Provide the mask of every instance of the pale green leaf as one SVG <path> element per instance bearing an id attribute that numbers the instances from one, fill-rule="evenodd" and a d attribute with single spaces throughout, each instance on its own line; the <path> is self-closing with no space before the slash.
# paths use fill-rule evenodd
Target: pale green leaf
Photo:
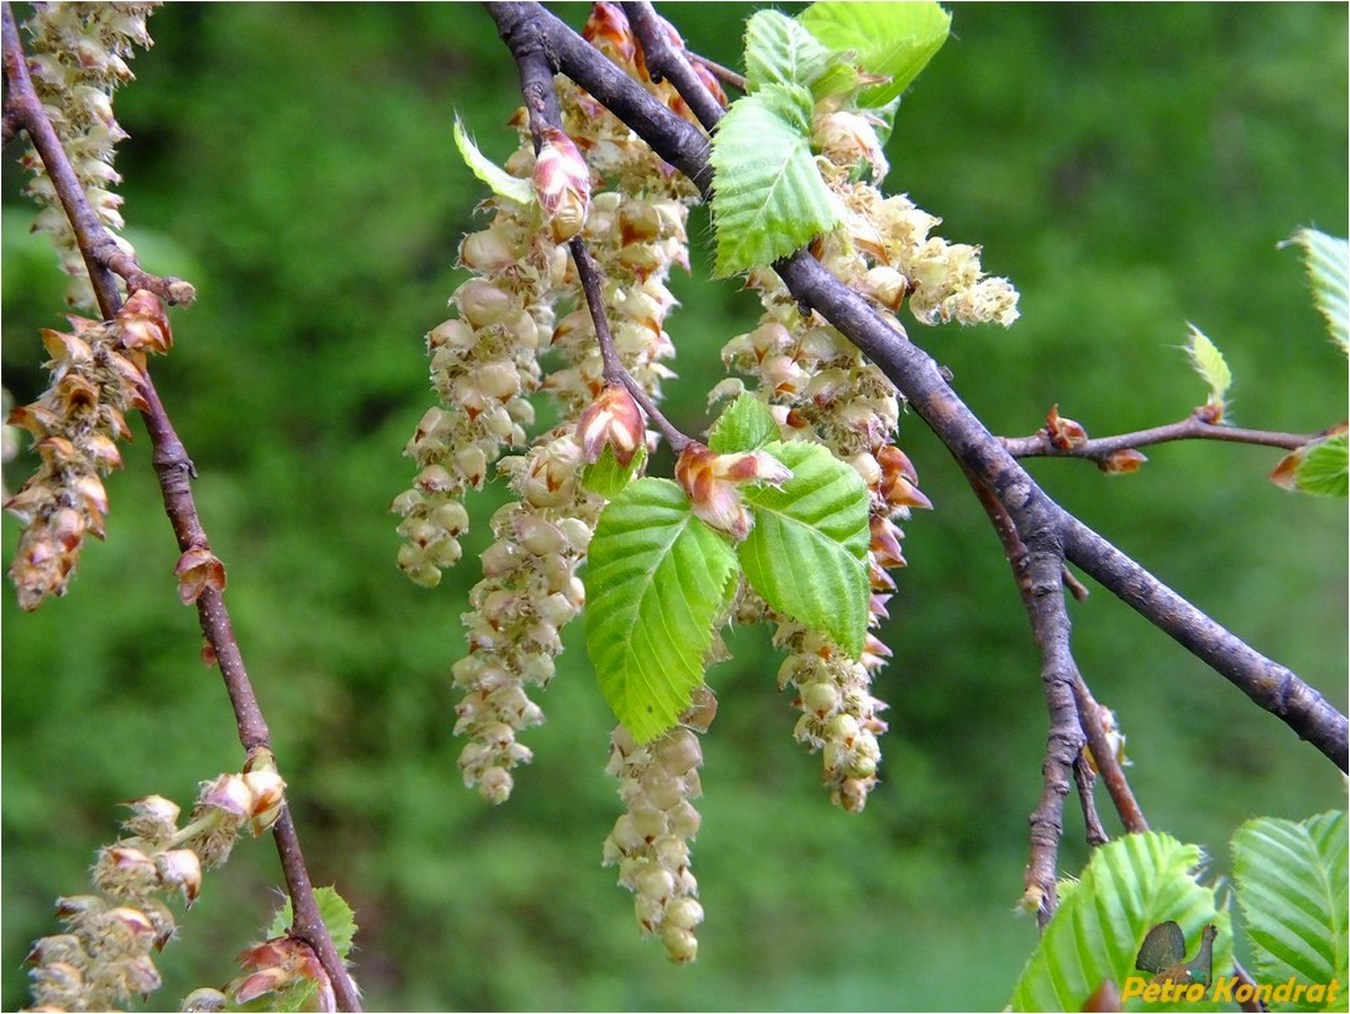
<path id="1" fill-rule="evenodd" d="M 780 431 L 768 406 L 754 395 L 744 391 L 725 409 L 714 425 L 709 435 L 708 447 L 718 454 L 755 450 L 774 440 L 779 439 Z"/>
<path id="2" fill-rule="evenodd" d="M 339 956 L 345 959 L 349 956 L 357 929 L 354 912 L 333 886 L 314 888 L 314 894 L 321 918 L 331 937 Z M 290 928 L 292 920 L 291 899 L 287 897 L 277 912 L 269 930 L 269 939 L 284 935 Z"/>
<path id="3" fill-rule="evenodd" d="M 1079 883 L 1065 895 L 1019 977 L 1010 1002 L 1012 1011 L 1076 1011 L 1109 978 L 1125 994 L 1153 978 L 1134 965 L 1148 931 L 1167 920 L 1177 921 L 1183 933 L 1188 958 L 1197 954 L 1204 926 L 1214 924 L 1218 931 L 1213 954 L 1213 979 L 1228 975 L 1233 962 L 1228 912 L 1217 904 L 1216 890 L 1200 885 L 1194 877 L 1203 857 L 1198 846 L 1184 845 L 1167 835 L 1152 832 L 1129 834 L 1096 849 Z M 1207 990 L 1205 1000 L 1183 1004 L 1185 1011 L 1218 1009 Z M 1150 1009 L 1135 996 L 1124 1004 L 1124 1010 Z"/>
<path id="4" fill-rule="evenodd" d="M 777 612 L 812 629 L 826 632 L 849 656 L 857 660 L 863 648 L 868 617 L 869 587 L 865 562 L 869 539 L 868 494 L 859 474 L 820 445 L 801 441 L 772 442 L 762 448 L 794 473 L 781 489 L 768 486 L 746 487 L 741 494 L 755 519 L 749 536 L 736 549 L 749 583 Z"/>
<path id="5" fill-rule="evenodd" d="M 799 21 L 825 46 L 837 51 L 852 51 L 865 72 L 890 77 L 890 82 L 863 91 L 859 102 L 868 107 L 884 106 L 902 93 L 941 47 L 950 33 L 951 15 L 936 2 L 880 3 L 839 2 L 826 0 L 813 4 L 797 16 Z"/>
<path id="6" fill-rule="evenodd" d="M 1347 453 L 1347 435 L 1342 433 L 1309 445 L 1295 473 L 1296 482 L 1299 489 L 1312 494 L 1345 497 L 1350 493 L 1350 465 Z"/>
<path id="7" fill-rule="evenodd" d="M 807 244 L 816 236 L 833 228 L 839 218 L 838 204 L 820 176 L 810 149 L 811 93 L 799 85 L 769 84 L 733 103 L 714 135 L 711 161 L 717 176 L 711 205 L 716 235 L 716 274 L 723 277 L 758 266 L 767 265 Z"/>
<path id="8" fill-rule="evenodd" d="M 536 200 L 532 181 L 514 177 L 488 159 L 477 147 L 468 134 L 460 118 L 456 115 L 453 127 L 453 134 L 456 145 L 465 162 L 477 178 L 488 185 L 494 194 L 524 205 L 533 204 Z"/>
<path id="9" fill-rule="evenodd" d="M 1345 985 L 1347 978 L 1347 842 L 1345 811 L 1324 813 L 1302 822 L 1263 817 L 1245 823 L 1233 837 L 1234 871 L 1238 899 L 1253 947 L 1256 980 L 1265 983 L 1281 983 L 1291 979 L 1310 985 L 1325 985 L 1334 979 Z M 1322 1009 L 1320 1004 L 1273 1004 L 1274 1009 L 1299 1010 Z M 1338 1008 L 1344 1009 L 1343 996 Z"/>
<path id="10" fill-rule="evenodd" d="M 1346 239 L 1331 236 L 1314 229 L 1306 228 L 1298 231 L 1280 246 L 1296 244 L 1304 248 L 1305 263 L 1317 308 L 1326 320 L 1331 337 L 1344 353 L 1350 354 L 1350 294 L 1347 287 L 1350 279 L 1350 243 Z"/>
<path id="11" fill-rule="evenodd" d="M 1190 334 L 1185 350 L 1194 369 L 1210 389 L 1209 403 L 1213 405 L 1222 405 L 1226 394 L 1232 382 L 1231 372 L 1222 354 L 1215 344 L 1193 324 L 1189 324 Z"/>
<path id="12" fill-rule="evenodd" d="M 582 476 L 583 487 L 610 500 L 614 499 L 633 479 L 641 475 L 643 467 L 647 459 L 647 451 L 645 445 L 639 445 L 633 457 L 626 467 L 619 464 L 614 454 L 613 447 L 607 444 L 596 462 L 585 467 Z"/>
<path id="13" fill-rule="evenodd" d="M 765 9 L 757 12 L 748 20 L 745 37 L 745 62 L 747 89 L 752 92 L 766 84 L 792 84 L 812 88 L 831 68 L 836 59 L 834 54 L 797 21 L 777 11 Z"/>
<path id="14" fill-rule="evenodd" d="M 665 479 L 643 478 L 630 483 L 603 511 L 588 549 L 586 628 L 587 647 L 603 693 L 613 712 L 639 742 L 647 742 L 672 727 L 690 702 L 691 691 L 702 682 L 705 656 L 712 644 L 714 624 L 728 606 L 736 588 L 738 571 L 735 554 L 724 538 L 695 518 L 680 486 Z"/>
<path id="15" fill-rule="evenodd" d="M 314 893 L 321 918 L 332 939 L 339 956 L 345 960 L 350 954 L 357 927 L 353 910 L 332 886 L 315 888 Z M 313 979 L 298 977 L 291 980 L 281 989 L 268 993 L 249 1003 L 231 1010 L 292 1012 L 314 1009 L 311 1001 L 317 987 Z M 293 920 L 291 899 L 287 897 L 276 913 L 268 932 L 268 940 L 284 936 L 290 928 Z"/>

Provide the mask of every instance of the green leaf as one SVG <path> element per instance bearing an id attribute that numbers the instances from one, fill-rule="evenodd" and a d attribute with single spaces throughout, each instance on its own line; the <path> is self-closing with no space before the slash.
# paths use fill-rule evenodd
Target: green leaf
<path id="1" fill-rule="evenodd" d="M 853 51 L 863 69 L 870 73 L 889 76 L 890 82 L 862 91 L 860 104 L 870 107 L 884 106 L 902 93 L 941 47 L 950 33 L 951 15 L 934 2 L 884 3 L 830 2 L 813 3 L 798 16 L 798 21 L 826 46 L 837 51 Z"/>
<path id="2" fill-rule="evenodd" d="M 587 647 L 605 697 L 617 717 L 640 743 L 648 741 L 672 727 L 689 704 L 692 690 L 702 682 L 705 656 L 712 644 L 714 622 L 724 613 L 736 589 L 738 570 L 735 555 L 723 537 L 695 518 L 682 489 L 670 480 L 645 478 L 632 482 L 603 510 L 588 550 L 586 629 Z"/>
<path id="3" fill-rule="evenodd" d="M 621 466 L 614 455 L 613 446 L 606 444 L 598 461 L 585 467 L 582 476 L 583 487 L 610 500 L 614 499 L 635 477 L 640 475 L 647 458 L 646 446 L 639 446 L 627 467 Z"/>
<path id="4" fill-rule="evenodd" d="M 1344 986 L 1347 977 L 1347 844 L 1345 811 L 1324 813 L 1301 822 L 1262 817 L 1245 823 L 1233 837 L 1234 871 L 1238 901 L 1244 916 L 1256 964 L 1255 977 L 1259 982 L 1278 984 L 1291 979 L 1310 985 L 1326 985 L 1334 978 Z M 1275 1009 L 1298 1010 L 1322 1009 L 1320 1004 L 1274 1004 Z"/>
<path id="5" fill-rule="evenodd" d="M 357 928 L 353 910 L 332 886 L 315 888 L 314 892 L 320 915 L 333 941 L 339 956 L 345 960 L 349 956 Z M 291 901 L 288 896 L 276 914 L 269 930 L 269 939 L 284 935 L 290 927 L 293 919 Z"/>
<path id="6" fill-rule="evenodd" d="M 1306 228 L 1298 231 L 1280 246 L 1299 245 L 1304 248 L 1305 262 L 1316 306 L 1326 320 L 1331 337 L 1344 353 L 1350 355 L 1350 294 L 1347 289 L 1347 282 L 1350 275 L 1350 242 L 1343 238 L 1333 237 L 1314 229 Z"/>
<path id="7" fill-rule="evenodd" d="M 1189 340 L 1185 350 L 1194 369 L 1210 389 L 1210 404 L 1222 405 L 1226 394 L 1232 382 L 1231 372 L 1222 354 L 1214 343 L 1193 324 L 1189 324 L 1190 332 Z"/>
<path id="8" fill-rule="evenodd" d="M 723 412 L 714 425 L 709 435 L 708 447 L 713 451 L 720 454 L 755 450 L 780 437 L 780 431 L 768 406 L 754 395 L 744 391 Z"/>
<path id="9" fill-rule="evenodd" d="M 1212 923 L 1219 929 L 1213 957 L 1213 978 L 1228 975 L 1233 961 L 1228 912 L 1217 904 L 1216 891 L 1197 883 L 1194 872 L 1203 859 L 1198 846 L 1184 845 L 1167 835 L 1152 832 L 1128 835 L 1097 848 L 1079 883 L 1067 892 L 1030 957 L 1014 989 L 1010 1005 L 1013 1011 L 1078 1010 L 1107 978 L 1116 983 L 1124 996 L 1153 978 L 1137 970 L 1134 964 L 1147 935 L 1156 926 L 1171 919 L 1179 924 L 1191 956 L 1199 949 L 1202 929 Z M 1208 990 L 1204 1000 L 1181 1005 L 1186 1011 L 1218 1009 Z M 1124 1004 L 1126 1010 L 1149 1009 L 1135 996 Z"/>
<path id="10" fill-rule="evenodd" d="M 734 102 L 714 134 L 711 161 L 717 175 L 711 206 L 716 233 L 716 275 L 722 277 L 770 263 L 789 254 L 835 226 L 840 217 L 837 202 L 821 178 L 810 149 L 811 93 L 800 85 L 768 84 Z"/>
<path id="11" fill-rule="evenodd" d="M 456 115 L 453 127 L 454 140 L 462 158 L 478 179 L 487 184 L 495 195 L 529 206 L 536 200 L 532 181 L 514 177 L 488 159 L 477 147 L 468 134 L 460 118 Z"/>
<path id="12" fill-rule="evenodd" d="M 835 54 L 827 48 L 809 31 L 792 18 L 773 10 L 760 10 L 748 20 L 745 37 L 745 61 L 747 90 L 753 92 L 765 84 L 799 85 L 810 88 L 828 72 L 836 59 Z"/>
<path id="13" fill-rule="evenodd" d="M 1347 459 L 1347 434 L 1341 433 L 1308 446 L 1302 461 L 1298 466 L 1295 475 L 1298 488 L 1311 494 L 1345 497 L 1350 493 L 1350 464 Z"/>
<path id="14" fill-rule="evenodd" d="M 801 441 L 775 441 L 762 448 L 794 472 L 780 490 L 769 486 L 745 487 L 741 496 L 756 520 L 748 537 L 737 546 L 737 553 L 750 585 L 779 613 L 812 629 L 824 631 L 853 659 L 860 657 L 866 636 L 869 590 L 865 559 L 869 543 L 868 494 L 857 472 L 820 445 Z"/>

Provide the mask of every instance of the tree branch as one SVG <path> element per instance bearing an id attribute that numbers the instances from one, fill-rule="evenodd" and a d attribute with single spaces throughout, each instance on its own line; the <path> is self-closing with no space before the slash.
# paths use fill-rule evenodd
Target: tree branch
<path id="1" fill-rule="evenodd" d="M 191 301 L 192 286 L 176 278 L 159 279 L 140 270 L 134 259 L 120 252 L 90 206 L 54 128 L 33 89 L 11 4 L 3 3 L 4 74 L 10 90 L 7 102 L 17 125 L 27 132 L 61 201 L 81 250 L 104 319 L 114 319 L 122 304 L 113 272 L 121 274 L 133 288 L 147 288 L 168 301 Z M 146 369 L 138 386 L 147 406 L 141 410 L 153 447 L 153 459 L 166 511 L 181 552 L 210 547 L 200 520 L 189 482 L 195 470 Z M 321 917 L 288 807 L 284 805 L 273 831 L 294 914 L 292 934 L 314 950 L 329 977 L 342 1010 L 360 1011 L 359 997 Z M 253 691 L 221 592 L 207 586 L 196 600 L 200 626 L 219 666 L 233 708 L 241 744 L 250 756 L 259 748 L 270 748 L 270 732 Z"/>
<path id="2" fill-rule="evenodd" d="M 647 0 L 624 2 L 622 6 L 641 45 L 648 72 L 654 82 L 669 80 L 704 127 L 711 131 L 723 115 L 722 107 L 697 78 L 682 52 L 672 45 L 663 23 Z"/>
<path id="3" fill-rule="evenodd" d="M 144 271 L 133 256 L 123 251 L 89 205 L 53 126 L 34 90 L 14 17 L 6 2 L 4 20 L 4 71 L 11 90 L 6 99 L 6 122 L 10 130 L 24 129 L 43 162 L 77 238 L 92 280 L 100 272 L 112 271 L 124 278 L 130 290 L 148 289 L 169 304 L 189 304 L 195 297 L 195 288 L 180 278 L 155 276 Z M 111 317 L 107 307 L 100 305 L 106 317 Z M 80 201 L 71 200 L 76 193 Z"/>
<path id="4" fill-rule="evenodd" d="M 1084 443 L 1067 449 L 1055 446 L 1045 428 L 1030 436 L 1019 438 L 1000 438 L 1003 447 L 1015 458 L 1042 456 L 1047 457 L 1086 458 L 1100 464 L 1111 455 L 1120 451 L 1172 441 L 1197 439 L 1234 442 L 1293 450 L 1305 445 L 1317 436 L 1228 427 L 1207 422 L 1201 415 L 1202 409 L 1187 418 L 1170 424 L 1135 432 L 1088 440 Z"/>
<path id="5" fill-rule="evenodd" d="M 1085 565 L 1092 533 L 1049 498 L 952 390 L 934 360 L 903 333 L 877 316 L 866 301 L 843 284 L 803 250 L 773 265 L 801 305 L 812 307 L 871 358 L 929 427 L 1004 505 L 1030 549 L 1064 553 L 1112 592 L 1135 606 L 1149 621 L 1171 633 L 1175 620 L 1163 611 L 1165 601 L 1183 601 L 1144 570 L 1113 548 L 1115 567 Z M 695 126 L 667 111 L 634 81 L 536 2 L 487 5 L 504 41 L 516 56 L 537 50 L 624 121 L 667 162 L 684 172 L 707 197 L 712 187 L 708 140 Z M 1177 638 L 1184 646 L 1235 683 L 1346 771 L 1350 753 L 1346 718 L 1295 675 L 1246 646 L 1238 651 L 1207 637 Z M 1191 618 L 1222 632 L 1216 623 L 1186 602 Z"/>

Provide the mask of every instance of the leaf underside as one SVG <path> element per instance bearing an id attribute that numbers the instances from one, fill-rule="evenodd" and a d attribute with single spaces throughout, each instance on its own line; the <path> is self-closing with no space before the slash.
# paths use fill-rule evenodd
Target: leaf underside
<path id="1" fill-rule="evenodd" d="M 1210 389 L 1210 403 L 1221 404 L 1232 382 L 1231 372 L 1222 354 L 1215 344 L 1198 328 L 1192 324 L 1186 352 L 1196 372 Z"/>
<path id="2" fill-rule="evenodd" d="M 1316 306 L 1325 319 L 1332 339 L 1345 352 L 1350 355 L 1350 276 L 1350 243 L 1346 239 L 1331 236 L 1314 229 L 1300 229 L 1283 245 L 1296 244 L 1304 248 L 1305 262 Z"/>
<path id="3" fill-rule="evenodd" d="M 485 156 L 468 135 L 462 121 L 457 115 L 454 120 L 453 131 L 454 141 L 464 161 L 479 180 L 487 184 L 495 195 L 529 206 L 536 201 L 532 181 L 512 176 Z"/>
<path id="4" fill-rule="evenodd" d="M 1325 985 L 1334 979 L 1344 984 L 1347 977 L 1347 847 L 1345 811 L 1321 814 L 1302 822 L 1264 817 L 1246 822 L 1233 837 L 1234 877 L 1255 960 L 1255 975 L 1259 982 L 1281 983 L 1292 977 L 1301 983 Z M 1319 1007 L 1284 1005 L 1282 1009 L 1307 1010 Z"/>
<path id="5" fill-rule="evenodd" d="M 647 742 L 672 727 L 689 704 L 692 690 L 702 682 L 705 657 L 712 643 L 714 622 L 725 612 L 737 585 L 737 557 L 723 538 L 694 517 L 681 487 L 667 479 L 643 478 L 630 483 L 602 514 L 588 550 L 586 628 L 587 647 L 604 696 L 617 717 L 639 742 Z"/>

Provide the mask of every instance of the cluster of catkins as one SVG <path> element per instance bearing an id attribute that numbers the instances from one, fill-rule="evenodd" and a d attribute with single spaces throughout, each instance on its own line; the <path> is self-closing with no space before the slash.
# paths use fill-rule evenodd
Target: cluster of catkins
<path id="1" fill-rule="evenodd" d="M 765 311 L 757 328 L 726 343 L 722 359 L 735 372 L 754 378 L 757 392 L 771 406 L 785 439 L 816 439 L 857 470 L 870 492 L 871 542 L 868 555 L 871 625 L 880 623 L 896 583 L 887 571 L 905 565 L 897 522 L 908 520 L 910 508 L 931 507 L 908 457 L 895 445 L 901 404 L 893 384 L 840 333 L 813 312 L 806 317 L 776 275 L 765 269 L 752 273 L 751 285 L 759 290 Z M 843 226 L 817 241 L 812 251 L 835 276 L 870 300 L 881 317 L 901 328 L 895 316 L 906 298 L 913 317 L 926 324 L 949 321 L 1010 325 L 1017 318 L 1017 293 L 1006 279 L 983 276 L 977 247 L 950 243 L 929 233 L 941 221 L 914 206 L 906 196 L 885 197 L 866 175 L 880 180 L 888 167 L 873 126 L 862 113 L 821 106 L 813 122 L 813 140 L 821 173 L 845 210 Z M 747 619 L 757 614 L 779 621 L 775 640 L 790 652 L 779 673 L 779 687 L 793 686 L 800 715 L 794 735 L 823 757 L 823 780 L 833 802 L 849 811 L 861 811 L 877 779 L 878 735 L 887 728 L 879 714 L 886 706 L 871 694 L 872 678 L 892 652 L 881 640 L 869 634 L 861 660 L 853 661 L 826 637 L 772 615 L 762 604 L 743 602 L 738 614 Z M 718 386 L 713 398 L 734 396 L 745 389 L 742 381 L 733 377 Z"/>
<path id="2" fill-rule="evenodd" d="M 606 386 L 596 333 L 567 244 L 574 236 L 583 239 L 602 275 L 605 313 L 620 362 L 654 400 L 675 350 L 664 325 L 675 300 L 665 284 L 672 265 L 688 266 L 685 222 L 696 189 L 666 166 L 636 135 L 574 84 L 560 77 L 557 82 L 563 129 L 542 126 L 537 154 L 524 109 L 513 118 L 521 144 L 505 165 L 509 174 L 533 180 L 536 203 L 526 206 L 500 194 L 487 201 L 492 223 L 462 240 L 458 264 L 473 273 L 450 300 L 458 313 L 428 334 L 432 381 L 442 404 L 428 411 L 406 449 L 420 468 L 413 487 L 394 500 L 393 510 L 403 516 L 399 564 L 414 581 L 430 586 L 461 556 L 459 538 L 469 526 L 463 498 L 469 489 L 481 487 L 493 462 L 518 498 L 492 517 L 493 543 L 483 555 L 483 579 L 471 591 L 472 610 L 464 615 L 470 653 L 453 666 L 454 683 L 462 692 L 455 731 L 469 738 L 459 758 L 463 778 L 492 802 L 504 802 L 513 788 L 511 768 L 532 758 L 516 733 L 544 720 L 524 686 L 548 684 L 562 646 L 559 630 L 581 610 L 585 593 L 576 573 L 605 500 L 581 485 L 581 472 L 609 442 L 626 462 L 645 438 L 640 417 L 626 392 Z M 526 443 L 536 410 L 527 395 L 546 391 L 560 408 L 562 422 Z M 597 39 L 628 28 L 618 7 L 601 3 L 592 15 L 586 34 Z M 630 36 L 627 69 L 636 74 Z"/>
<path id="3" fill-rule="evenodd" d="M 157 990 L 161 980 L 150 954 L 163 948 L 176 932 L 175 916 L 162 897 L 180 893 L 189 908 L 200 894 L 202 871 L 223 864 L 243 830 L 258 836 L 276 821 L 284 801 L 284 784 L 267 751 L 258 751 L 240 773 L 227 773 L 202 784 L 194 809 L 183 827 L 178 826 L 180 807 L 161 796 L 150 796 L 129 803 L 132 814 L 122 825 L 127 836 L 99 850 L 90 878 L 98 894 L 60 898 L 56 910 L 65 932 L 37 940 L 29 956 L 34 1010 L 108 1010 Z"/>
<path id="4" fill-rule="evenodd" d="M 31 433 L 42 465 L 17 493 L 5 500 L 4 508 L 19 518 L 25 527 L 9 574 L 16 584 L 20 606 L 32 611 L 48 597 L 65 595 L 87 534 L 103 539 L 109 502 L 100 476 L 122 465 L 117 439 L 130 439 L 125 412 L 145 406 L 139 391 L 147 353 L 166 353 L 173 338 L 159 298 L 139 289 L 110 323 L 71 317 L 72 331 L 43 330 L 43 339 L 50 356 L 51 384 L 34 403 L 13 409 L 7 421 Z"/>
<path id="5" fill-rule="evenodd" d="M 93 211 L 125 253 L 133 254 L 130 244 L 116 234 L 124 226 L 120 210 L 123 199 L 110 189 L 122 179 L 113 167 L 115 145 L 127 136 L 114 117 L 111 99 L 114 89 L 133 78 L 127 62 L 136 46 L 147 48 L 152 44 L 145 21 L 159 3 L 37 3 L 25 26 L 30 36 L 28 65 L 34 89 L 53 125 Z M 72 307 L 94 307 L 93 294 L 75 235 L 38 155 L 30 150 L 22 161 L 35 176 L 26 189 L 42 208 L 34 221 L 34 230 L 49 233 L 61 256 L 63 269 L 72 277 L 66 297 Z"/>

